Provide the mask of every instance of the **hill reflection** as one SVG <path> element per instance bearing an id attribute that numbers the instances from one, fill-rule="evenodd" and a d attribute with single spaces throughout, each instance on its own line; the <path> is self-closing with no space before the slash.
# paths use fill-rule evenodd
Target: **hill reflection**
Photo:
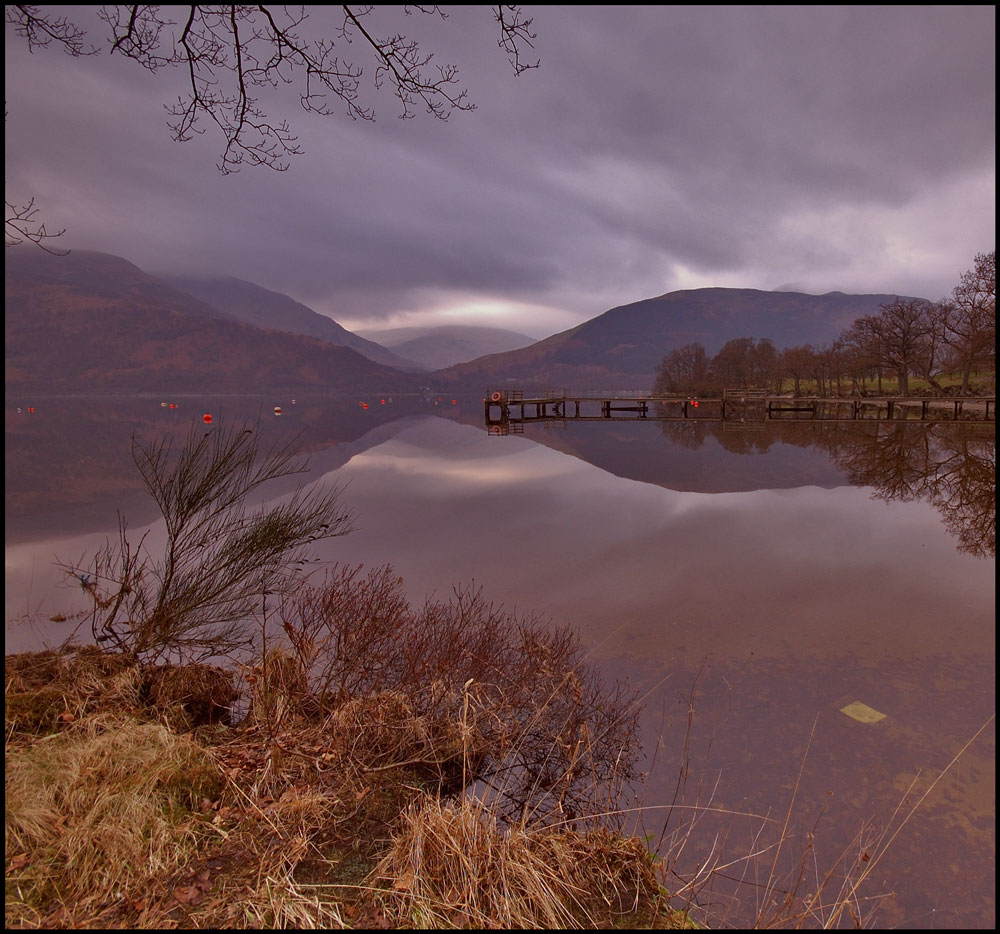
<path id="1" fill-rule="evenodd" d="M 812 485 L 828 488 L 848 485 L 871 488 L 873 497 L 888 502 L 925 501 L 935 506 L 960 551 L 981 557 L 995 557 L 995 434 L 993 425 L 972 422 L 930 423 L 902 422 L 771 422 L 754 430 L 735 429 L 723 422 L 686 421 L 645 423 L 637 422 L 566 424 L 557 428 L 530 425 L 525 437 L 579 458 L 620 477 L 652 483 L 679 491 L 732 492 L 760 489 L 786 489 Z"/>
<path id="2" fill-rule="evenodd" d="M 183 438 L 193 423 L 201 426 L 203 413 L 213 413 L 214 425 L 233 420 L 259 425 L 264 448 L 290 443 L 309 457 L 312 470 L 333 470 L 345 463 L 360 448 L 386 439 L 385 425 L 428 411 L 428 402 L 418 397 L 363 397 L 368 401 L 267 396 L 173 396 L 169 397 L 177 408 L 161 405 L 161 398 L 121 396 L 53 397 L 35 401 L 29 414 L 27 405 L 8 398 L 5 416 L 5 532 L 8 543 L 59 534 L 72 534 L 115 528 L 117 510 L 128 516 L 131 525 L 141 525 L 158 517 L 158 509 L 143 488 L 131 455 L 131 439 Z M 290 491 L 302 479 L 294 475 L 283 482 Z M 269 488 L 277 495 L 284 491 L 280 481 Z"/>
<path id="3" fill-rule="evenodd" d="M 933 504 L 960 551 L 982 557 L 995 557 L 995 437 L 993 425 L 979 423 L 845 422 L 774 421 L 757 430 L 735 430 L 725 422 L 634 422 L 566 424 L 561 427 L 528 426 L 526 438 L 582 460 L 613 475 L 684 492 L 721 493 L 816 486 L 828 489 L 845 486 L 871 487 L 873 497 L 888 502 L 924 501 Z M 417 416 L 441 415 L 466 424 L 482 426 L 479 400 L 440 407 L 430 398 L 375 399 L 366 408 L 356 400 L 304 399 L 295 401 L 233 396 L 185 398 L 175 411 L 152 399 L 105 397 L 46 400 L 31 416 L 8 403 L 5 430 L 5 520 L 7 541 L 111 527 L 119 510 L 138 523 L 153 520 L 156 509 L 141 487 L 131 457 L 131 434 L 146 438 L 183 432 L 209 408 L 221 417 L 258 421 L 269 442 L 284 443 L 297 438 L 315 473 L 336 469 L 356 454 L 397 434 Z M 505 439 L 496 438 L 496 454 L 501 455 Z M 275 404 L 283 405 L 280 419 L 272 413 Z"/>

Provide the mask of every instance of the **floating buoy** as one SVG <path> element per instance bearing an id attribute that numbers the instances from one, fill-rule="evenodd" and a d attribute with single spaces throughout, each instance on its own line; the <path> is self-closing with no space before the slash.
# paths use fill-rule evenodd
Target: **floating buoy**
<path id="1" fill-rule="evenodd" d="M 490 396 L 490 400 L 493 402 L 500 402 L 502 398 L 502 393 L 499 391 L 493 391 Z"/>
<path id="2" fill-rule="evenodd" d="M 213 416 L 209 413 L 205 413 L 203 416 L 204 423 L 209 424 L 213 421 Z"/>
<path id="3" fill-rule="evenodd" d="M 282 408 L 279 406 L 275 406 L 273 411 L 276 416 L 280 416 L 282 413 Z"/>

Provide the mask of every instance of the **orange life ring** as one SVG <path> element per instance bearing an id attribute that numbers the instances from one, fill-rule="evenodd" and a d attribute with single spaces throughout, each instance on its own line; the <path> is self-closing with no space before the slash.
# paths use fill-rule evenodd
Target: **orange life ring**
<path id="1" fill-rule="evenodd" d="M 492 402 L 500 402 L 502 398 L 502 393 L 499 391 L 495 391 L 491 393 L 490 398 Z"/>
<path id="2" fill-rule="evenodd" d="M 491 431 L 493 434 L 500 435 L 502 434 L 502 427 L 498 425 L 492 426 Z"/>

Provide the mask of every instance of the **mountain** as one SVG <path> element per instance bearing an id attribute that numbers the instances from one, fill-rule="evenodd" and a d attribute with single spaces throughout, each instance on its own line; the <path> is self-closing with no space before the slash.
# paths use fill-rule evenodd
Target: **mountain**
<path id="1" fill-rule="evenodd" d="M 5 277 L 5 355 L 7 391 L 58 392 L 140 392 L 164 390 L 244 393 L 277 388 L 319 389 L 336 393 L 415 391 L 417 377 L 375 363 L 351 349 L 318 339 L 253 327 L 220 317 L 218 310 L 148 274 L 120 257 L 81 250 L 58 257 L 30 247 L 6 250 Z"/>
<path id="2" fill-rule="evenodd" d="M 474 326 L 448 325 L 432 327 L 404 327 L 378 331 L 368 330 L 356 332 L 361 336 L 377 342 L 403 357 L 431 370 L 444 368 L 490 354 L 523 348 L 535 342 L 534 338 L 511 330 Z"/>
<path id="3" fill-rule="evenodd" d="M 823 345 L 831 342 L 858 317 L 879 312 L 879 306 L 893 300 L 896 295 L 828 293 L 823 295 L 726 288 L 709 288 L 674 292 L 614 308 L 578 326 L 518 350 L 488 356 L 438 371 L 434 376 L 447 384 L 483 388 L 501 383 L 521 387 L 650 390 L 660 360 L 672 350 L 689 343 L 700 342 L 711 356 L 729 339 L 743 337 L 770 338 L 779 349 L 806 344 Z"/>
<path id="4" fill-rule="evenodd" d="M 330 318 L 318 313 L 288 296 L 233 277 L 192 278 L 160 274 L 159 278 L 164 282 L 195 297 L 215 309 L 223 316 L 259 328 L 283 331 L 320 339 L 336 345 L 348 347 L 375 362 L 405 370 L 420 370 L 420 366 L 388 350 L 383 346 L 347 330 Z"/>

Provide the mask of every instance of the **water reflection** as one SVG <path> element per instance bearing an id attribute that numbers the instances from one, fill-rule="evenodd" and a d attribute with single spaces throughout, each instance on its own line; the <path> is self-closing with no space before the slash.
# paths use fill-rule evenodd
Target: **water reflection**
<path id="1" fill-rule="evenodd" d="M 872 487 L 874 497 L 887 501 L 928 501 L 938 509 L 949 532 L 957 538 L 959 550 L 982 556 L 995 556 L 995 432 L 992 426 L 963 421 L 946 426 L 903 422 L 847 422 L 813 425 L 811 431 L 801 432 L 801 425 L 774 425 L 771 432 L 739 432 L 717 427 L 709 429 L 726 450 L 749 454 L 765 452 L 776 443 L 810 446 L 829 453 L 832 463 L 843 471 L 846 481 L 856 486 Z M 696 448 L 704 443 L 706 431 L 690 432 L 686 424 L 661 423 L 665 434 L 675 442 Z"/>
<path id="2" fill-rule="evenodd" d="M 742 433 L 683 423 L 669 436 L 650 424 L 584 424 L 495 439 L 482 431 L 480 403 L 442 419 L 407 410 L 300 409 L 264 424 L 268 431 L 307 429 L 316 483 L 346 484 L 345 502 L 360 518 L 356 533 L 324 544 L 324 560 L 395 566 L 416 603 L 431 591 L 445 597 L 454 584 L 482 583 L 489 599 L 574 625 L 608 675 L 625 675 L 647 694 L 646 748 L 665 742 L 644 794 L 653 815 L 672 800 L 685 747 L 692 687 L 696 685 L 686 804 L 711 801 L 728 812 L 768 813 L 781 820 L 796 783 L 796 833 L 806 834 L 823 815 L 815 842 L 818 866 L 828 865 L 869 817 L 885 823 L 915 776 L 915 801 L 993 712 L 995 640 L 995 460 L 991 429 L 964 425 L 769 425 L 767 430 Z M 883 923 L 920 927 L 993 926 L 994 751 L 992 729 L 932 791 L 879 866 L 870 891 L 896 890 L 878 918 Z M 12 593 L 23 606 L 25 582 L 16 569 L 42 565 L 57 553 L 75 559 L 88 543 L 65 530 L 39 541 L 31 523 L 46 502 L 104 504 L 114 526 L 115 486 L 125 482 L 130 421 L 92 418 L 82 438 L 70 417 L 58 422 L 66 437 L 46 438 L 41 420 L 22 432 L 12 458 L 8 417 L 8 493 L 20 506 L 8 514 L 8 617 Z M 730 856 L 752 845 L 749 824 L 707 817 L 688 855 L 697 862 L 727 835 Z M 858 699 L 888 716 L 877 724 L 859 724 L 839 711 Z M 102 478 L 109 444 L 126 456 Z M 56 453 L 52 478 L 46 478 L 48 443 Z"/>
<path id="3" fill-rule="evenodd" d="M 419 598 L 421 589 L 446 593 L 454 581 L 476 579 L 497 602 L 534 609 L 575 625 L 607 673 L 627 675 L 647 693 L 646 748 L 665 743 L 643 794 L 653 810 L 672 800 L 684 748 L 690 749 L 692 776 L 684 805 L 712 803 L 728 812 L 768 813 L 780 822 L 795 787 L 798 844 L 819 820 L 816 853 L 819 866 L 829 865 L 870 817 L 881 830 L 915 777 L 914 802 L 993 712 L 994 590 L 992 563 L 956 548 L 931 501 L 873 498 L 873 488 L 848 485 L 849 462 L 834 462 L 829 446 L 805 443 L 807 436 L 740 439 L 732 452 L 710 433 L 680 450 L 648 425 L 580 425 L 494 439 L 477 428 L 424 421 L 355 456 L 329 479 L 349 480 L 349 496 L 367 526 L 337 545 L 337 555 L 363 561 L 391 560 Z M 879 920 L 907 926 L 991 926 L 994 764 L 991 730 L 936 787 L 878 866 L 871 891 L 897 891 Z M 752 826 L 728 818 L 706 818 L 690 849 L 701 860 L 728 834 L 730 857 L 750 846 Z M 858 699 L 888 715 L 877 725 L 858 724 L 839 711 Z M 698 681 L 693 736 L 686 747 L 690 690 Z M 738 491 L 706 493 L 697 488 L 736 487 Z"/>
<path id="4" fill-rule="evenodd" d="M 969 422 L 948 423 L 880 422 L 770 422 L 750 431 L 724 423 L 692 421 L 637 423 L 569 425 L 558 431 L 537 427 L 528 435 L 532 440 L 577 456 L 616 475 L 677 489 L 717 492 L 812 485 L 827 487 L 847 485 L 869 488 L 873 497 L 888 502 L 924 501 L 934 505 L 960 551 L 983 557 L 995 557 L 995 433 L 992 425 Z"/>
<path id="5" fill-rule="evenodd" d="M 380 398 L 362 407 L 363 400 L 291 399 L 274 394 L 266 396 L 170 396 L 172 402 L 164 406 L 160 397 L 61 397 L 36 400 L 31 415 L 19 400 L 8 400 L 5 415 L 5 526 L 7 543 L 59 533 L 115 529 L 118 510 L 135 523 L 152 521 L 157 515 L 153 502 L 142 487 L 131 456 L 132 434 L 142 439 L 183 438 L 192 423 L 202 424 L 203 413 L 212 413 L 214 426 L 233 420 L 259 424 L 266 444 L 282 445 L 297 440 L 297 447 L 310 456 L 314 469 L 332 469 L 344 463 L 357 449 L 351 446 L 368 436 L 367 445 L 384 439 L 381 427 L 429 410 L 426 400 L 410 397 Z"/>
<path id="6" fill-rule="evenodd" d="M 830 449 L 835 462 L 842 467 L 851 483 L 872 488 L 874 496 L 887 502 L 922 500 L 932 503 L 941 515 L 946 528 L 956 539 L 960 551 L 979 556 L 995 556 L 995 440 L 991 432 L 968 425 L 958 425 L 950 431 L 921 430 L 898 424 L 880 435 L 874 430 L 869 438 L 854 436 L 833 442 Z"/>

